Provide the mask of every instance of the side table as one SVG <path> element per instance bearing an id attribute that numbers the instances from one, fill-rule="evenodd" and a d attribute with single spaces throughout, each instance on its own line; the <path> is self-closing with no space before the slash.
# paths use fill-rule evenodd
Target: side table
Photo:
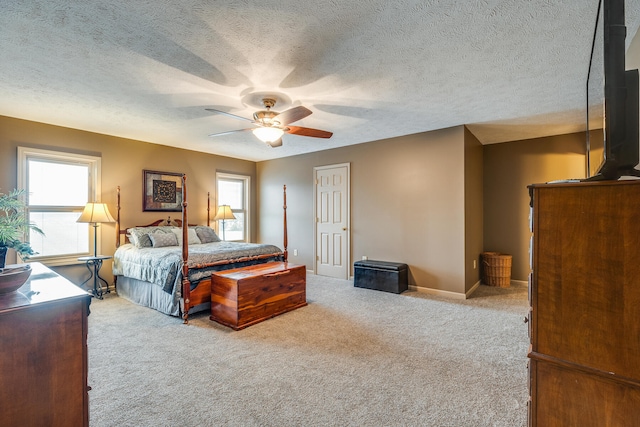
<path id="1" fill-rule="evenodd" d="M 92 295 L 101 300 L 104 293 L 110 293 L 107 281 L 99 275 L 99 271 L 102 266 L 104 260 L 111 259 L 113 256 L 100 255 L 95 256 L 91 256 L 79 257 L 77 260 L 85 262 L 86 266 L 90 273 L 90 277 L 83 282 L 80 286 L 82 287 L 93 278 L 93 288 Z M 105 290 L 104 292 L 100 281 L 104 283 Z"/>

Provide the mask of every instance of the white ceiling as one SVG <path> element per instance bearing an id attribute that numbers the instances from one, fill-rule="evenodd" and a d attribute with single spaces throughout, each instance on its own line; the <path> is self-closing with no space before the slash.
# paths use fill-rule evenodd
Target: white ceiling
<path id="1" fill-rule="evenodd" d="M 0 0 L 0 115 L 4 115 L 139 140 L 256 161 L 288 156 L 465 124 L 485 144 L 584 130 L 586 73 L 598 0 L 281 0 L 181 0 L 85 0 Z M 260 93 L 277 94 L 276 112 L 301 104 L 313 111 L 313 115 L 292 124 L 335 132 L 331 140 L 285 135 L 283 147 L 269 148 L 248 132 L 209 139 L 208 134 L 247 127 L 249 123 L 204 110 L 213 108 L 250 118 Z M 640 0 L 626 0 L 628 44 L 640 25 Z"/>

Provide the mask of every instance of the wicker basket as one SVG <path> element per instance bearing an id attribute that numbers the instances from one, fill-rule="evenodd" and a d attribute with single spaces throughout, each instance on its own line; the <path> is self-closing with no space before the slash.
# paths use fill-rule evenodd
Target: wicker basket
<path id="1" fill-rule="evenodd" d="M 511 276 L 512 255 L 502 254 L 495 252 L 484 252 L 481 254 L 482 258 L 482 282 L 487 285 L 506 288 L 510 286 Z"/>

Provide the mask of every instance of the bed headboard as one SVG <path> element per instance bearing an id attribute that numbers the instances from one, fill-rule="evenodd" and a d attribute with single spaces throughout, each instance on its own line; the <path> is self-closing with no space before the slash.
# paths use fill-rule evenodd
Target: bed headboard
<path id="1" fill-rule="evenodd" d="M 127 243 L 128 239 L 126 231 L 126 228 L 123 230 L 120 225 L 120 209 L 121 205 L 120 200 L 120 186 L 117 186 L 117 197 L 116 220 L 116 247 L 119 247 L 122 243 L 122 239 L 124 235 L 124 242 Z M 178 219 L 173 219 L 169 216 L 165 219 L 159 219 L 151 223 L 143 225 L 136 225 L 131 227 L 143 227 L 162 226 L 173 225 L 178 227 L 182 227 L 182 221 Z"/>

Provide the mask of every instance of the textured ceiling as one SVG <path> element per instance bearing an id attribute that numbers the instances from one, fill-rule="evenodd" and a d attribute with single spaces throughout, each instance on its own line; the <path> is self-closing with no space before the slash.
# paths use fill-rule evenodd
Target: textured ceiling
<path id="1" fill-rule="evenodd" d="M 222 155 L 258 161 L 466 124 L 484 144 L 584 130 L 585 85 L 597 0 L 393 0 L 294 0 L 272 1 L 239 0 L 47 1 L 0 0 L 0 115 L 9 116 Z M 335 132 L 331 140 L 285 135 L 283 147 L 269 148 L 249 132 L 212 138 L 208 134 L 244 128 L 249 123 L 204 110 L 212 108 L 251 118 L 259 93 L 278 94 L 277 112 L 302 104 L 314 114 L 293 124 Z M 640 0 L 626 0 L 628 44 L 640 25 Z"/>

